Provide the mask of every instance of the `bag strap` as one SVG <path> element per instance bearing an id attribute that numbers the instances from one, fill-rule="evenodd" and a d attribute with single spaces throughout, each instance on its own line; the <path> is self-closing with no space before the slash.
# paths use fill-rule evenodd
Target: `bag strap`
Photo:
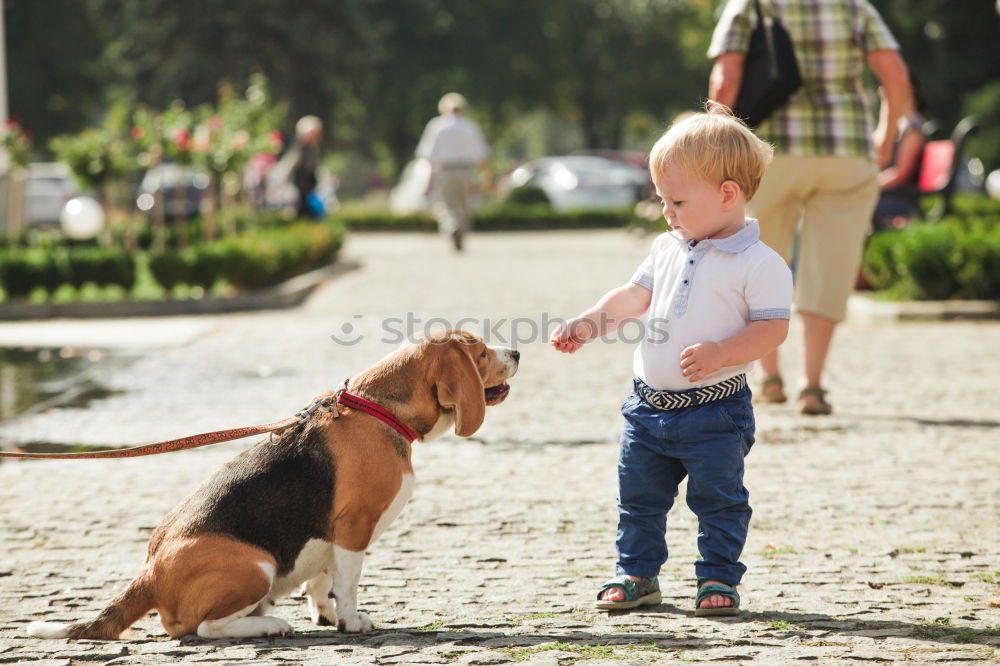
<path id="1" fill-rule="evenodd" d="M 755 12 L 759 26 L 763 24 L 765 18 L 769 18 L 772 22 L 779 21 L 780 23 L 780 18 L 777 13 L 774 5 L 773 0 L 768 0 L 764 3 L 759 0 L 753 0 L 755 8 Z M 762 4 L 766 4 L 767 14 L 762 8 Z"/>

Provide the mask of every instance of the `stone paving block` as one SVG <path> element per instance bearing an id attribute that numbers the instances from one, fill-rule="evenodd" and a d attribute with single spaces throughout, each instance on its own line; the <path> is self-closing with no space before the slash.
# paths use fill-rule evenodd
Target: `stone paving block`
<path id="1" fill-rule="evenodd" d="M 837 412 L 828 419 L 807 419 L 788 406 L 757 407 L 758 437 L 746 463 L 754 515 L 745 552 L 744 616 L 728 621 L 692 617 L 697 522 L 680 497 L 667 522 L 671 558 L 660 575 L 665 604 L 633 613 L 599 613 L 591 607 L 594 591 L 613 572 L 618 408 L 630 385 L 631 347 L 596 342 L 573 356 L 555 354 L 542 341 L 519 344 L 523 365 L 506 403 L 490 410 L 485 426 L 471 441 L 447 437 L 414 446 L 417 492 L 366 559 L 359 600 L 379 630 L 352 637 L 310 625 L 303 599 L 283 600 L 274 611 L 298 632 L 292 637 L 233 642 L 167 638 L 155 616 L 144 618 L 119 642 L 99 645 L 24 639 L 24 628 L 31 620 L 78 621 L 99 612 L 140 567 L 149 534 L 168 510 L 215 468 L 254 442 L 236 442 L 167 456 L 116 461 L 0 464 L 0 663 L 340 663 L 508 663 L 513 650 L 527 650 L 525 663 L 601 663 L 605 658 L 566 650 L 532 651 L 545 644 L 607 646 L 618 663 L 752 663 L 757 664 L 998 663 L 1000 612 L 989 600 L 999 598 L 1000 516 L 1000 395 L 994 387 L 1000 373 L 999 324 L 966 322 L 895 324 L 848 321 L 838 332 L 827 385 Z M 213 332 L 172 348 L 155 348 L 108 374 L 107 384 L 123 393 L 81 409 L 60 409 L 0 424 L 0 439 L 128 445 L 281 418 L 391 350 L 379 338 L 381 320 L 410 312 L 423 317 L 568 315 L 582 310 L 610 286 L 623 282 L 647 253 L 649 242 L 611 232 L 474 236 L 466 257 L 453 257 L 437 237 L 357 234 L 347 247 L 365 266 L 333 282 L 297 311 L 214 317 L 202 320 Z M 328 336 L 357 313 L 365 339 L 353 347 L 335 345 Z M 797 324 L 793 324 L 786 376 L 794 377 Z M 551 271 L 559 277 L 560 289 L 537 289 Z M 957 339 L 963 353 L 943 354 Z"/>

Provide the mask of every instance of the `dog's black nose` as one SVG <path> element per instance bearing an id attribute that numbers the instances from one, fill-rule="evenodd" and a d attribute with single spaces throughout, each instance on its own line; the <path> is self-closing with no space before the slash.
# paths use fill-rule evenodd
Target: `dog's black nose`
<path id="1" fill-rule="evenodd" d="M 519 361 L 520 357 L 520 352 L 516 350 L 512 350 L 511 353 L 512 358 L 516 361 Z"/>

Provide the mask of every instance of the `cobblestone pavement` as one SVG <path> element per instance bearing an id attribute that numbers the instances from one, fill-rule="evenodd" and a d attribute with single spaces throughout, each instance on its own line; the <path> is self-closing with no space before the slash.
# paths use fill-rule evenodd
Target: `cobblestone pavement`
<path id="1" fill-rule="evenodd" d="M 286 598 L 275 611 L 298 632 L 289 638 L 235 641 L 170 640 L 150 615 L 117 642 L 24 639 L 25 624 L 36 619 L 63 621 L 93 616 L 139 568 L 149 534 L 167 510 L 204 477 L 250 441 L 163 456 L 117 461 L 0 463 L 0 663 L 87 664 L 207 663 L 434 664 L 809 663 L 1000 663 L 1000 361 L 1000 323 L 847 323 L 839 333 L 828 378 L 834 417 L 800 418 L 789 405 L 758 407 L 758 440 L 748 460 L 748 484 L 755 513 L 745 554 L 744 615 L 716 620 L 692 617 L 696 521 L 681 502 L 669 517 L 670 560 L 661 574 L 665 603 L 639 612 L 610 614 L 592 610 L 592 595 L 613 568 L 617 407 L 629 388 L 631 346 L 595 342 L 574 356 L 556 354 L 530 335 L 528 322 L 577 313 L 613 284 L 624 282 L 647 251 L 651 238 L 601 231 L 474 236 L 464 256 L 453 256 L 440 239 L 427 235 L 354 235 L 346 251 L 364 267 L 334 280 L 297 310 L 172 321 L 178 337 L 157 336 L 135 361 L 95 370 L 101 383 L 122 393 L 82 408 L 55 409 L 0 425 L 0 437 L 9 443 L 35 440 L 106 445 L 133 444 L 282 418 L 396 347 L 397 318 L 490 318 L 494 345 L 518 333 L 523 365 L 507 402 L 490 410 L 485 427 L 472 439 L 445 438 L 415 447 L 417 494 L 367 558 L 359 600 L 378 625 L 371 634 L 348 636 L 308 624 L 304 599 Z M 152 322 L 124 319 L 87 335 L 140 348 Z M 87 324 L 48 322 L 5 331 L 22 332 L 86 329 Z M 794 340 L 787 350 L 789 378 L 794 377 Z"/>

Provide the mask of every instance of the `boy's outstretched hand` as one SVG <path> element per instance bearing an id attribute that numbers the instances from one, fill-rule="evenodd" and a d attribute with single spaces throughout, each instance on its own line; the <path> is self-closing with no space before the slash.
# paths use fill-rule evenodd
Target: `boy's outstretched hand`
<path id="1" fill-rule="evenodd" d="M 574 353 L 582 347 L 587 338 L 580 333 L 587 327 L 581 320 L 571 320 L 559 326 L 550 338 L 550 342 L 554 348 L 558 351 L 566 353 Z"/>
<path id="2" fill-rule="evenodd" d="M 690 382 L 697 382 L 723 366 L 722 350 L 716 342 L 702 342 L 683 348 L 680 355 L 680 364 L 683 375 L 687 377 Z"/>

